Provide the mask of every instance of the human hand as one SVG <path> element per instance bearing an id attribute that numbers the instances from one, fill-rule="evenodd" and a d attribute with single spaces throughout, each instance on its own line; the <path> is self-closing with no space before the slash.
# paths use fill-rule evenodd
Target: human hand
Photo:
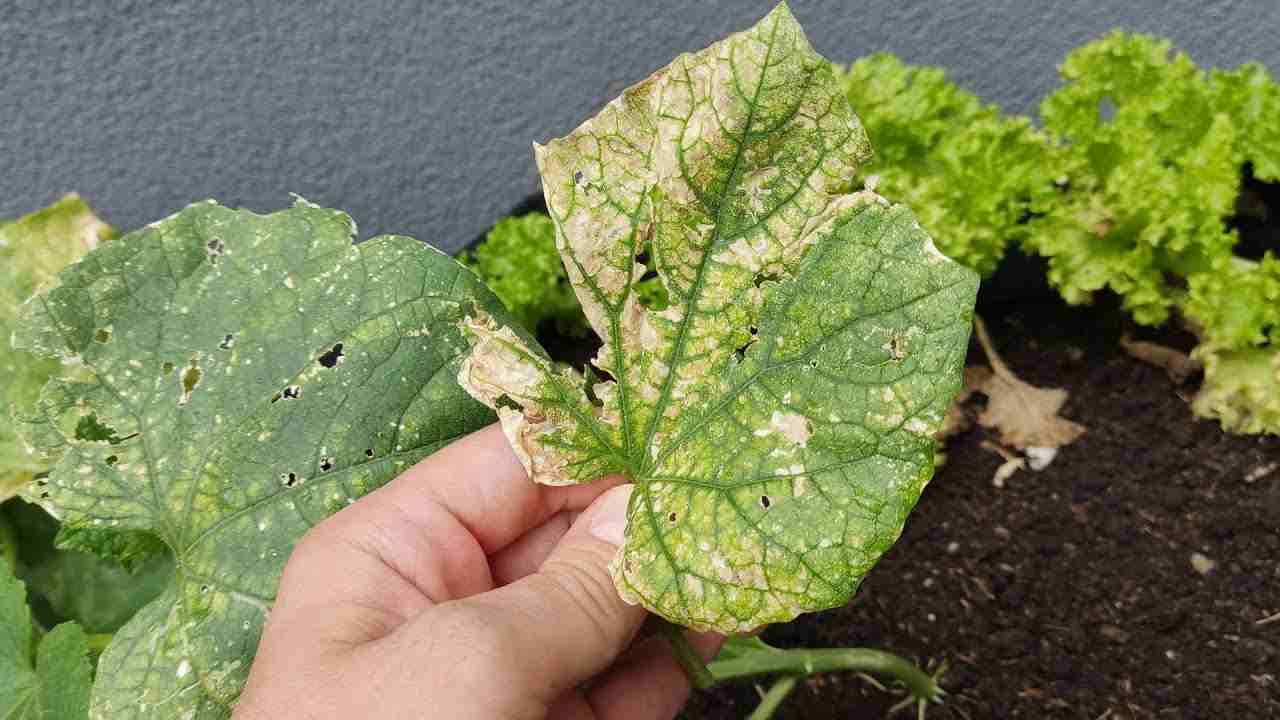
<path id="1" fill-rule="evenodd" d="M 670 720 L 689 694 L 689 683 L 662 636 L 636 639 L 647 612 L 619 600 L 607 567 L 622 539 L 630 485 L 612 477 L 587 485 L 556 488 L 531 483 L 496 424 L 453 443 L 369 495 L 316 526 L 297 545 L 288 562 L 245 689 L 234 715 L 239 720 L 288 717 L 313 719 L 388 718 Z M 690 634 L 691 643 L 709 659 L 723 638 L 709 634 Z"/>

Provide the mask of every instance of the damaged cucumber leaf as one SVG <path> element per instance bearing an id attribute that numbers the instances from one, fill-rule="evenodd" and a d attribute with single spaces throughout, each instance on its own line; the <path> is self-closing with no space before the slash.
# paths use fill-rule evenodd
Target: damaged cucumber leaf
<path id="1" fill-rule="evenodd" d="M 19 307 L 40 287 L 53 279 L 59 271 L 114 235 L 111 228 L 98 219 L 79 196 L 70 194 L 49 207 L 8 223 L 0 223 L 0 502 L 12 496 L 36 475 L 48 469 L 48 463 L 33 455 L 19 439 L 10 419 L 12 413 L 21 412 L 35 403 L 41 388 L 50 377 L 59 372 L 60 364 L 57 360 L 39 357 L 10 347 Z"/>
<path id="2" fill-rule="evenodd" d="M 27 304 L 17 338 L 22 347 L 87 368 L 87 378 L 56 378 L 42 391 L 38 414 L 23 428 L 43 451 L 62 456 L 46 480 L 32 484 L 26 494 L 59 517 L 79 548 L 96 544 L 112 550 L 137 545 L 119 538 L 148 538 L 172 550 L 176 568 L 163 593 L 118 631 L 100 659 L 91 708 L 93 718 L 227 718 L 245 680 L 280 574 L 293 545 L 309 528 L 450 441 L 493 421 L 493 414 L 461 391 L 454 379 L 465 344 L 456 326 L 463 317 L 480 313 L 509 317 L 474 275 L 446 256 L 407 237 L 384 236 L 353 246 L 355 227 L 348 215 L 299 201 L 293 208 L 264 216 L 203 203 L 103 246 L 60 274 L 60 285 Z M 106 439 L 81 438 L 75 430 L 91 413 Z"/>
<path id="3" fill-rule="evenodd" d="M 21 720 L 83 720 L 88 714 L 91 673 L 88 643 L 84 631 L 74 623 L 65 623 L 54 628 L 37 642 L 23 583 L 14 577 L 6 563 L 0 560 L 0 717 Z"/>
<path id="4" fill-rule="evenodd" d="M 959 386 L 978 275 L 942 256 L 908 210 L 850 184 L 871 153 L 865 132 L 844 98 L 830 64 L 816 54 L 784 4 L 752 28 L 675 62 L 633 87 L 572 133 L 535 150 L 563 261 L 591 326 L 604 342 L 591 380 L 553 363 L 499 320 L 477 313 L 464 322 L 472 347 L 458 378 L 473 395 L 496 408 L 508 438 L 535 480 L 552 484 L 579 483 L 617 472 L 635 481 L 624 547 L 612 566 L 620 594 L 679 624 L 731 633 L 845 603 L 864 574 L 897 537 L 933 468 L 934 437 Z M 646 307 L 635 288 L 655 273 L 668 295 L 664 309 Z"/>

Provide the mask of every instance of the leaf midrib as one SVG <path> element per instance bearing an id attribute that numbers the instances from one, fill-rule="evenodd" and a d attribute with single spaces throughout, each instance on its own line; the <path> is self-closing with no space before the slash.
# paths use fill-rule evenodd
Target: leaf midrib
<path id="1" fill-rule="evenodd" d="M 760 94 L 769 71 L 778 29 L 780 22 L 775 18 L 770 34 L 768 46 L 743 128 L 732 166 L 716 204 L 716 228 L 702 255 L 690 294 L 691 300 L 685 310 L 677 336 L 668 355 L 666 364 L 669 369 L 657 400 L 654 404 L 655 410 L 645 432 L 645 438 L 639 450 L 642 454 L 640 458 L 641 477 L 633 478 L 638 481 L 648 476 L 655 466 L 655 459 L 648 451 L 652 444 L 664 411 L 668 404 L 685 348 L 689 328 L 695 315 L 711 259 L 712 251 L 720 241 L 726 197 L 739 173 L 760 100 Z M 652 512 L 647 512 L 654 531 L 658 532 Z M 668 561 L 673 561 L 666 546 L 661 544 Z M 738 70 L 730 55 L 730 65 L 736 75 Z M 621 403 L 622 412 L 626 411 L 627 403 Z"/>

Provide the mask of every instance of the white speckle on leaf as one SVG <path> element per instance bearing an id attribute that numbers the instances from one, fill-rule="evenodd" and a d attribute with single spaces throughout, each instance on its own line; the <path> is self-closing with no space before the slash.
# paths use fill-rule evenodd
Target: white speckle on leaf
<path id="1" fill-rule="evenodd" d="M 756 436 L 762 437 L 766 436 L 771 432 L 777 432 L 791 442 L 804 448 L 812 433 L 809 424 L 808 419 L 797 413 L 774 410 L 771 417 L 768 429 L 760 429 L 755 432 Z"/>
<path id="2" fill-rule="evenodd" d="M 928 423 L 921 419 L 916 417 L 912 417 L 904 424 L 904 428 L 909 432 L 919 435 L 925 435 L 930 434 L 929 430 L 930 430 Z"/>

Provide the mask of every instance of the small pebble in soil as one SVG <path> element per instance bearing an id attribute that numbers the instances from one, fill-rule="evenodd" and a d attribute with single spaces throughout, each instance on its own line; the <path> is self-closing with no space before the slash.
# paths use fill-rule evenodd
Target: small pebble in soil
<path id="1" fill-rule="evenodd" d="M 1216 566 L 1216 562 L 1200 552 L 1193 552 L 1190 557 L 1190 563 L 1195 572 L 1203 576 L 1212 572 Z"/>

